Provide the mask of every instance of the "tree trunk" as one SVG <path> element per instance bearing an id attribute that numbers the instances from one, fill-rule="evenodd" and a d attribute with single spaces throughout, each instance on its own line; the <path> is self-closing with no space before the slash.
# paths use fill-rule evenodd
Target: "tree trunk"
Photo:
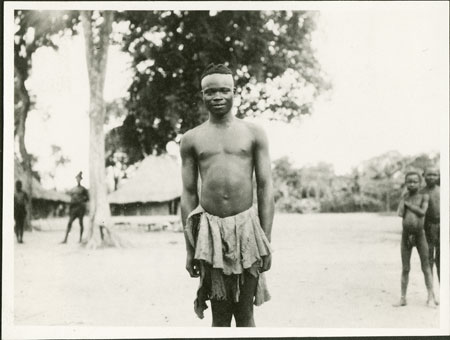
<path id="1" fill-rule="evenodd" d="M 107 194 L 105 160 L 105 141 L 103 128 L 105 119 L 105 105 L 103 97 L 104 83 L 105 77 L 109 43 L 109 38 L 112 28 L 113 13 L 109 11 L 102 12 L 103 20 L 102 24 L 97 24 L 98 20 L 92 17 L 94 11 L 82 11 L 81 15 L 85 39 L 86 57 L 89 78 L 90 92 L 89 117 L 90 117 L 90 137 L 89 163 L 90 185 L 90 223 L 85 244 L 88 248 L 96 248 L 99 246 L 111 246 L 120 247 L 127 246 L 127 243 L 120 239 L 109 229 L 111 216 Z M 99 35 L 97 37 L 94 31 Z"/>
<path id="2" fill-rule="evenodd" d="M 32 175 L 31 160 L 26 148 L 25 141 L 26 120 L 30 107 L 30 98 L 25 85 L 25 76 L 20 72 L 19 68 L 15 67 L 15 74 L 17 78 L 17 90 L 21 98 L 22 104 L 17 122 L 17 126 L 15 130 L 18 141 L 20 156 L 21 154 L 23 169 L 24 167 L 26 181 L 23 184 L 23 189 L 29 196 L 26 206 L 27 213 L 25 223 L 25 230 L 32 231 L 31 225 L 32 209 L 32 197 L 33 193 L 32 184 Z"/>
<path id="3" fill-rule="evenodd" d="M 391 208 L 390 210 L 391 202 L 390 204 L 391 198 L 390 200 L 391 196 L 390 198 L 390 193 L 389 189 L 386 193 L 386 211 L 389 212 L 390 212 Z"/>

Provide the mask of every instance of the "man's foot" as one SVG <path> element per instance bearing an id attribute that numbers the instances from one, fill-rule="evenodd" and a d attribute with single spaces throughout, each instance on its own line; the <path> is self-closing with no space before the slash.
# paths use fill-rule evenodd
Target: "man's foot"
<path id="1" fill-rule="evenodd" d="M 406 298 L 402 297 L 398 303 L 393 305 L 395 307 L 402 307 L 407 305 Z"/>
<path id="2" fill-rule="evenodd" d="M 61 244 L 66 244 L 67 242 L 67 240 L 63 240 L 63 241 L 59 243 Z"/>
<path id="3" fill-rule="evenodd" d="M 439 302 L 435 299 L 434 295 L 433 297 L 429 297 L 427 301 L 427 306 L 432 308 L 436 308 L 439 304 Z"/>

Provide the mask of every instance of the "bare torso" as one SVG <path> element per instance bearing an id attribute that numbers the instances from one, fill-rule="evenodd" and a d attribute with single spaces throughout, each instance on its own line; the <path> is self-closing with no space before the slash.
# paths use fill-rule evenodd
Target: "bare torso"
<path id="1" fill-rule="evenodd" d="M 16 191 L 14 195 L 14 205 L 17 209 L 17 207 L 23 208 L 26 206 L 27 200 L 27 194 L 23 191 Z"/>
<path id="2" fill-rule="evenodd" d="M 225 126 L 219 126 L 206 122 L 197 128 L 193 137 L 193 147 L 201 179 L 201 188 L 200 203 L 207 212 L 220 217 L 230 216 L 246 210 L 252 206 L 253 198 L 253 186 L 252 181 L 254 165 L 254 135 L 248 123 L 238 119 L 234 119 Z"/>
<path id="3" fill-rule="evenodd" d="M 403 230 L 409 233 L 413 233 L 423 229 L 424 225 L 424 217 L 420 217 L 414 212 L 407 208 L 406 207 L 403 219 Z M 417 206 L 421 206 L 424 199 L 424 195 L 420 193 L 417 193 L 413 195 L 408 194 L 405 198 L 405 201 Z"/>
<path id="4" fill-rule="evenodd" d="M 87 189 L 80 185 L 78 185 L 72 189 L 70 193 L 71 199 L 71 205 L 76 205 L 84 203 L 88 200 L 88 193 Z"/>
<path id="5" fill-rule="evenodd" d="M 432 223 L 436 223 L 440 221 L 440 187 L 436 185 L 432 188 L 425 187 L 423 191 L 424 193 L 428 194 L 429 198 L 429 203 L 425 219 L 428 222 Z"/>

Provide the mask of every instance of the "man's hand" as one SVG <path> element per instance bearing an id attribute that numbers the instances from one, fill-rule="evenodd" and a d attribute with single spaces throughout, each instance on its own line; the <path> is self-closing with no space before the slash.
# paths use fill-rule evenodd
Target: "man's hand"
<path id="1" fill-rule="evenodd" d="M 263 272 L 267 271 L 271 268 L 272 258 L 271 254 L 262 257 L 262 265 L 259 271 L 262 273 Z"/>
<path id="2" fill-rule="evenodd" d="M 199 277 L 200 273 L 197 261 L 192 257 L 194 256 L 189 254 L 187 255 L 186 264 L 186 269 L 189 273 L 191 277 Z"/>

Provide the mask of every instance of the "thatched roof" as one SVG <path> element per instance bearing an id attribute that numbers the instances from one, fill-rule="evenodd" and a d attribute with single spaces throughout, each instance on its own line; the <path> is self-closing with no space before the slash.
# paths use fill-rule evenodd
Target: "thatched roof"
<path id="1" fill-rule="evenodd" d="M 172 200 L 181 196 L 182 187 L 181 180 L 181 167 L 175 157 L 166 154 L 159 156 L 147 156 L 142 162 L 132 177 L 115 191 L 109 195 L 109 202 L 115 204 L 122 204 L 142 202 L 142 203 L 151 202 L 163 202 Z"/>
<path id="2" fill-rule="evenodd" d="M 40 199 L 49 201 L 60 202 L 66 202 L 66 203 L 70 202 L 70 196 L 64 193 L 53 190 L 48 190 L 43 188 L 39 182 L 34 178 L 32 178 L 32 197 L 35 199 Z M 24 170 L 17 159 L 15 159 L 14 168 L 14 177 L 15 181 L 20 179 L 23 185 L 23 190 L 27 192 L 28 183 L 28 179 L 26 175 Z"/>

